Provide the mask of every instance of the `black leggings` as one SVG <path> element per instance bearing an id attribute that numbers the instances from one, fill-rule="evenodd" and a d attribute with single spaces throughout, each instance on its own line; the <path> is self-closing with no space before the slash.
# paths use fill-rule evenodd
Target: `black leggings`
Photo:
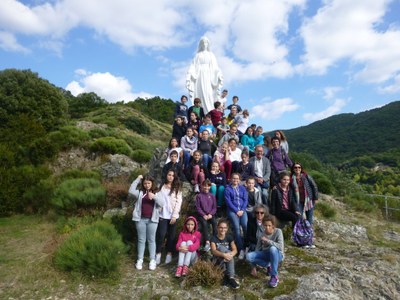
<path id="1" fill-rule="evenodd" d="M 291 221 L 292 223 L 292 228 L 294 228 L 294 226 L 298 219 L 298 215 L 297 214 L 292 212 L 288 210 L 281 210 L 277 212 L 275 216 L 280 221 Z"/>
<path id="2" fill-rule="evenodd" d="M 166 235 L 167 235 L 166 249 L 168 253 L 169 252 L 173 253 L 175 251 L 175 247 L 176 225 L 177 221 L 173 224 L 170 224 L 170 219 L 164 219 L 160 218 L 159 221 L 156 234 L 156 253 L 161 253 L 162 246 L 163 246 Z"/>

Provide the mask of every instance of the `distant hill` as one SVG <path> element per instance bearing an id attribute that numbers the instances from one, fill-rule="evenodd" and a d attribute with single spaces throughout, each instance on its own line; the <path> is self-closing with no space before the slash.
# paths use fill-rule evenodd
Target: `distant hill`
<path id="1" fill-rule="evenodd" d="M 314 155 L 324 162 L 337 164 L 355 157 L 365 155 L 382 152 L 393 149 L 400 148 L 400 101 L 396 101 L 379 108 L 355 114 L 350 113 L 337 115 L 313 123 L 309 125 L 285 131 L 285 133 L 289 141 L 290 151 L 301 152 L 308 152 Z"/>

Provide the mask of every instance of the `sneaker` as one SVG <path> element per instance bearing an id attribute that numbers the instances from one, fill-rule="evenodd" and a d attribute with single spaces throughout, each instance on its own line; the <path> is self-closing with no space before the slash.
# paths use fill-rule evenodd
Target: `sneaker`
<path id="1" fill-rule="evenodd" d="M 229 279 L 229 286 L 234 289 L 238 289 L 240 286 L 236 280 L 232 277 L 232 278 Z"/>
<path id="2" fill-rule="evenodd" d="M 156 261 L 157 260 L 150 260 L 149 265 L 149 270 L 155 270 L 156 268 L 156 264 L 157 266 Z"/>
<path id="3" fill-rule="evenodd" d="M 138 259 L 135 266 L 137 268 L 135 269 L 142 270 L 143 266 L 143 259 Z"/>
<path id="4" fill-rule="evenodd" d="M 194 187 L 194 192 L 196 193 L 200 193 L 199 186 L 197 183 Z"/>
<path id="5" fill-rule="evenodd" d="M 239 260 L 243 260 L 245 256 L 245 251 L 244 250 L 240 250 L 239 257 L 238 256 Z"/>
<path id="6" fill-rule="evenodd" d="M 165 261 L 165 264 L 169 264 L 172 260 L 172 255 L 171 254 L 167 254 Z"/>
<path id="7" fill-rule="evenodd" d="M 272 275 L 269 282 L 269 286 L 272 288 L 274 288 L 278 286 L 279 281 L 278 276 L 276 276 Z"/>
<path id="8" fill-rule="evenodd" d="M 254 267 L 251 269 L 251 273 L 250 274 L 254 277 L 258 277 L 257 269 L 258 268 Z"/>
<path id="9" fill-rule="evenodd" d="M 158 266 L 161 262 L 161 253 L 157 253 L 159 254 L 156 254 L 156 263 Z"/>
<path id="10" fill-rule="evenodd" d="M 210 243 L 206 243 L 204 247 L 204 251 L 209 252 L 210 250 Z"/>
<path id="11" fill-rule="evenodd" d="M 305 245 L 301 247 L 304 249 L 309 249 L 311 247 L 309 245 Z"/>
<path id="12" fill-rule="evenodd" d="M 229 284 L 229 277 L 225 275 L 223 279 L 223 281 L 222 285 L 224 286 L 228 286 Z"/>
<path id="13" fill-rule="evenodd" d="M 182 266 L 178 266 L 178 268 L 176 270 L 175 277 L 179 277 L 178 278 L 182 276 L 182 272 L 183 268 Z"/>
<path id="14" fill-rule="evenodd" d="M 268 266 L 267 269 L 267 275 L 270 275 L 271 273 L 271 268 L 272 270 L 271 266 Z"/>
<path id="15" fill-rule="evenodd" d="M 313 244 L 309 246 L 311 250 L 312 249 L 315 249 L 317 247 Z"/>
<path id="16" fill-rule="evenodd" d="M 182 271 L 182 276 L 187 276 L 189 270 L 188 266 L 184 265 Z"/>

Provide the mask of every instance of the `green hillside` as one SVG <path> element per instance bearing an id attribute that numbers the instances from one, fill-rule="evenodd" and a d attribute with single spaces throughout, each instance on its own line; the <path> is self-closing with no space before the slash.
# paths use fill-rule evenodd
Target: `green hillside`
<path id="1" fill-rule="evenodd" d="M 356 114 L 344 114 L 336 115 L 320 121 L 315 122 L 307 126 L 297 128 L 285 131 L 289 141 L 290 149 L 296 152 L 308 152 L 314 155 L 323 162 L 337 164 L 356 157 L 375 154 L 398 148 L 400 147 L 400 101 L 396 101 L 382 107 L 363 112 Z"/>

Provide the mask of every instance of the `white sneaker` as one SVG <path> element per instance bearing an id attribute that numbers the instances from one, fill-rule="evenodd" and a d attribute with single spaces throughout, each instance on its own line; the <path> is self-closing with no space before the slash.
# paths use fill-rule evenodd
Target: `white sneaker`
<path id="1" fill-rule="evenodd" d="M 149 266 L 149 270 L 155 270 L 156 268 L 156 260 L 150 260 Z"/>
<path id="2" fill-rule="evenodd" d="M 141 259 L 137 260 L 136 265 L 135 264 L 136 269 L 141 270 L 142 270 L 143 266 L 143 261 L 144 260 Z"/>
<path id="3" fill-rule="evenodd" d="M 310 244 L 310 249 L 315 249 L 316 247 L 313 243 L 311 246 Z"/>
<path id="4" fill-rule="evenodd" d="M 245 251 L 243 250 L 241 250 L 239 254 L 239 258 L 238 256 L 239 260 L 243 260 L 245 256 Z"/>
<path id="5" fill-rule="evenodd" d="M 161 262 L 161 253 L 157 254 L 156 255 L 156 259 L 155 262 L 156 260 L 156 265 L 159 265 Z"/>
<path id="6" fill-rule="evenodd" d="M 172 255 L 171 254 L 167 254 L 165 261 L 165 264 L 169 264 L 172 260 Z"/>
<path id="7" fill-rule="evenodd" d="M 199 193 L 200 192 L 199 187 L 199 186 L 197 183 L 194 188 L 194 192 L 197 193 Z"/>

